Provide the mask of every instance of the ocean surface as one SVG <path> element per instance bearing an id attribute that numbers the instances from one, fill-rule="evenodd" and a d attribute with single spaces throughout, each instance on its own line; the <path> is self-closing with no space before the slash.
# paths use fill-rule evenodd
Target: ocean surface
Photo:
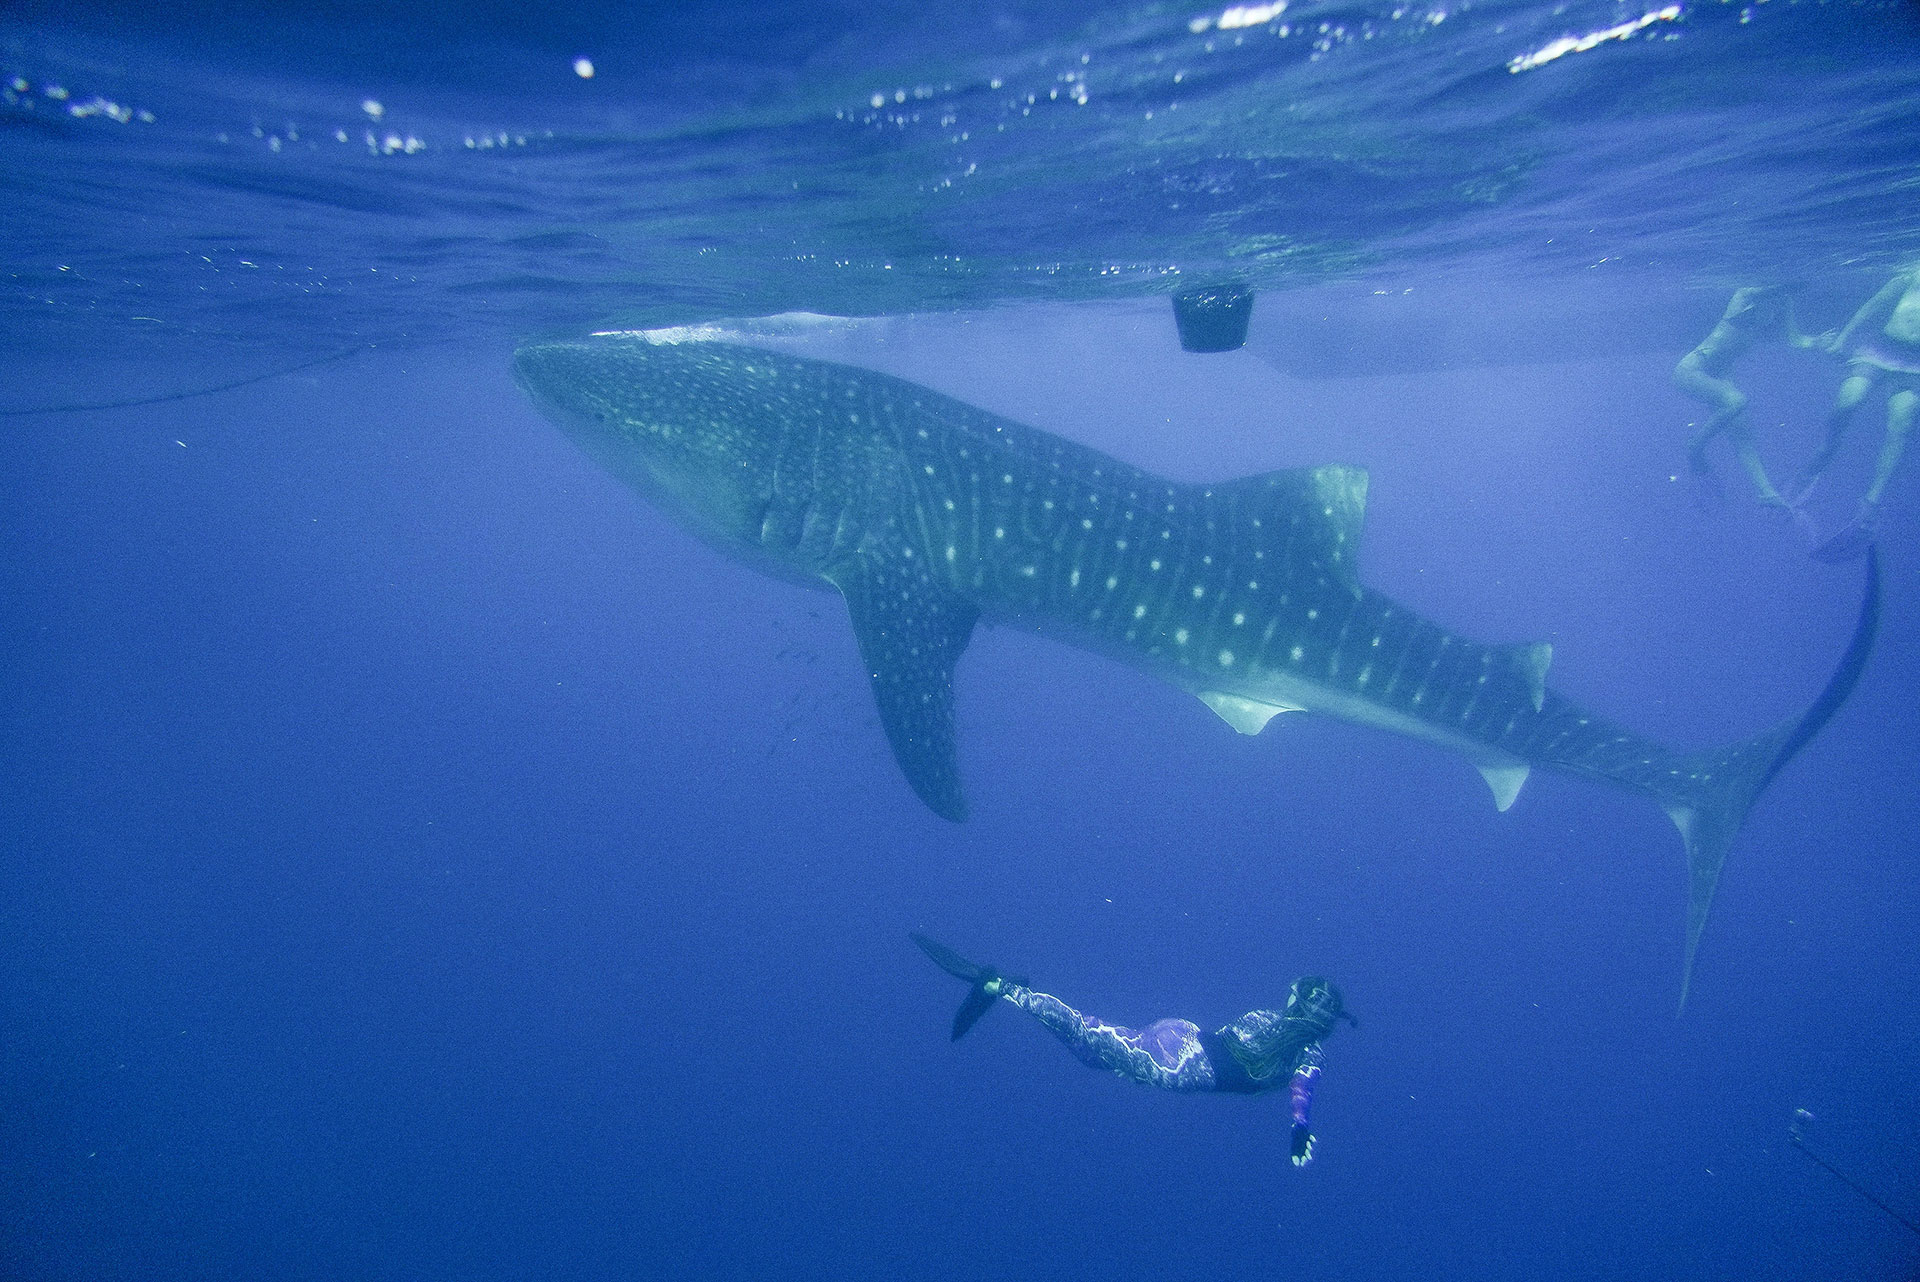
<path id="1" fill-rule="evenodd" d="M 530 338 L 807 313 L 767 342 L 901 376 L 1185 481 L 1339 461 L 1371 470 L 1363 580 L 1477 641 L 1554 644 L 1553 686 L 1641 733 L 1691 749 L 1761 732 L 1811 703 L 1848 642 L 1865 570 L 1810 560 L 1806 532 L 1758 507 L 1723 444 L 1716 488 L 1690 475 L 1683 447 L 1704 411 L 1668 381 L 1740 285 L 1792 281 L 1802 328 L 1832 330 L 1920 249 L 1920 10 L 1910 3 L 1392 0 L 1258 5 L 854 4 L 164 6 L 27 2 L 0 8 L 0 1279 L 120 1279 L 1913 1279 L 1919 1268 L 1920 1072 L 1920 467 L 1887 491 L 1881 641 L 1852 700 L 1768 789 L 1732 851 L 1684 1015 L 1676 1018 L 1686 890 L 1680 841 L 1657 805 L 1594 782 L 1540 771 L 1505 815 L 1462 759 L 1406 738 L 1300 716 L 1242 738 L 1191 697 L 1111 662 L 1008 627 L 978 633 L 956 677 L 967 824 L 936 819 L 894 767 L 840 601 L 728 561 L 587 461 L 514 386 L 510 354 Z M 1224 1022 L 1325 973 L 1361 1020 L 1328 1040 L 1311 1167 L 1288 1164 L 1285 1100 L 1161 1094 L 1090 1070 L 1012 1009 L 948 1043 L 960 987 L 919 955 L 916 929 L 1110 1020 Z M 1764 457 L 1784 484 L 1817 444 L 1843 365 L 1773 344 L 1736 366 Z M 1169 296 L 1229 281 L 1257 294 L 1243 351 L 1182 353 Z M 1886 413 L 1874 395 L 1808 508 L 1821 534 L 1841 526 L 1870 476 Z"/>

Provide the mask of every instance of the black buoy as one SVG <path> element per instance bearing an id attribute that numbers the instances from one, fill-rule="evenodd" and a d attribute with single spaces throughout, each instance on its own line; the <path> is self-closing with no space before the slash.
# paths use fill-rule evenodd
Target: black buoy
<path id="1" fill-rule="evenodd" d="M 1236 350 L 1245 344 L 1253 300 L 1253 291 L 1238 285 L 1228 284 L 1195 289 L 1176 295 L 1173 304 L 1181 346 L 1186 352 L 1212 353 Z"/>

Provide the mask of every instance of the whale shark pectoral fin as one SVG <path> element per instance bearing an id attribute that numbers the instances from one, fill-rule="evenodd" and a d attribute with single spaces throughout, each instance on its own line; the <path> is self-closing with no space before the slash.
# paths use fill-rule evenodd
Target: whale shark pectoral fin
<path id="1" fill-rule="evenodd" d="M 1497 810 L 1503 813 L 1510 808 L 1530 775 L 1530 766 L 1523 761 L 1511 758 L 1481 760 L 1474 763 L 1492 791 Z"/>
<path id="2" fill-rule="evenodd" d="M 953 670 L 978 618 L 978 608 L 936 581 L 908 547 L 864 550 L 831 569 L 825 576 L 846 598 L 858 647 L 871 681 L 882 723 L 897 761 L 917 795 L 938 814 L 957 823 L 966 817 L 966 807 L 958 777 L 953 719 Z"/>
<path id="3" fill-rule="evenodd" d="M 1542 710 L 1546 689 L 1546 676 L 1552 659 L 1552 647 L 1550 643 L 1539 642 L 1528 645 L 1514 647 L 1509 651 L 1515 669 L 1527 683 L 1533 707 L 1536 712 Z"/>
<path id="4" fill-rule="evenodd" d="M 1248 735 L 1258 735 L 1275 715 L 1287 712 L 1300 712 L 1306 709 L 1286 704 L 1256 701 L 1240 696 L 1214 691 L 1201 691 L 1197 697 L 1238 732 Z"/>

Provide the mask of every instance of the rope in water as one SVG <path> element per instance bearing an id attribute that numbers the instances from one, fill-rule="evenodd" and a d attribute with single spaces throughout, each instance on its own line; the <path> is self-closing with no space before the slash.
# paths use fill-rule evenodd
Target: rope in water
<path id="1" fill-rule="evenodd" d="M 25 408 L 0 408 L 0 418 L 66 414 L 121 409 L 172 402 L 219 393 L 282 377 L 335 362 L 368 349 L 364 344 L 343 349 L 287 367 L 216 385 L 179 392 L 137 398 Z"/>
<path id="2" fill-rule="evenodd" d="M 1835 1167 L 1807 1146 L 1797 1125 L 1789 1128 L 1790 1141 L 1811 1159 L 1892 1218 L 1916 1234 L 1920 1236 L 1920 1225 L 1904 1216 L 1846 1174 Z"/>

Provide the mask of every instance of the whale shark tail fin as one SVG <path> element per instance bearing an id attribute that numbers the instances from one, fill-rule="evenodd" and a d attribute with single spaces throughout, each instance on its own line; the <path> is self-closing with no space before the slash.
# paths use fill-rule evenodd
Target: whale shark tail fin
<path id="1" fill-rule="evenodd" d="M 916 932 L 909 932 L 913 942 L 946 972 L 968 983 L 969 992 L 954 1016 L 950 1040 L 957 1041 L 992 1007 L 1007 985 L 1020 982 L 1003 976 L 994 968 L 971 963 L 940 943 Z"/>
<path id="2" fill-rule="evenodd" d="M 1850 644 L 1818 698 L 1805 712 L 1767 732 L 1731 746 L 1680 758 L 1674 783 L 1660 790 L 1659 799 L 1682 836 L 1687 853 L 1689 874 L 1688 923 L 1679 1006 L 1684 1010 L 1696 955 L 1726 855 L 1751 806 L 1779 772 L 1834 715 L 1856 685 L 1871 652 L 1879 623 L 1881 588 L 1878 549 L 1868 549 L 1865 593 Z"/>

